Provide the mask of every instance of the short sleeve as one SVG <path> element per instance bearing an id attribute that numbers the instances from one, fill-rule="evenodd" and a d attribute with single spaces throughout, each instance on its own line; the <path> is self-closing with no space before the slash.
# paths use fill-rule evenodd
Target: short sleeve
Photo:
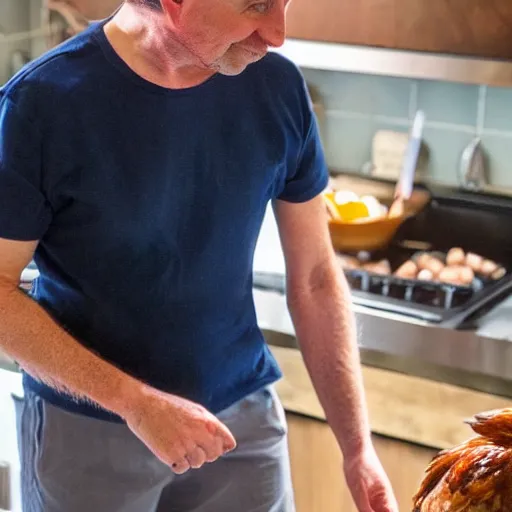
<path id="1" fill-rule="evenodd" d="M 305 115 L 307 130 L 297 163 L 295 171 L 287 180 L 283 189 L 277 198 L 279 199 L 291 202 L 305 202 L 315 197 L 327 187 L 329 179 L 329 174 L 319 133 L 316 117 L 312 109 L 311 101 L 306 91 L 304 89 L 304 103 L 307 104 Z"/>
<path id="2" fill-rule="evenodd" d="M 51 221 L 52 213 L 50 205 L 42 191 L 41 136 L 39 128 L 24 115 L 19 107 L 6 95 L 0 91 L 0 238 L 26 241 L 39 240 L 47 229 Z"/>

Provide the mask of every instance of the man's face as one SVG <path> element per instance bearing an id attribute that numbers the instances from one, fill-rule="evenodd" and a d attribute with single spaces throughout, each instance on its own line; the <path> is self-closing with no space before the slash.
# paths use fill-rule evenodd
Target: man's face
<path id="1" fill-rule="evenodd" d="M 289 0 L 184 0 L 180 6 L 180 14 L 175 25 L 175 35 L 197 62 L 197 65 L 226 75 L 235 75 L 240 73 L 250 64 L 262 58 L 270 47 L 282 46 L 285 35 L 285 10 Z"/>

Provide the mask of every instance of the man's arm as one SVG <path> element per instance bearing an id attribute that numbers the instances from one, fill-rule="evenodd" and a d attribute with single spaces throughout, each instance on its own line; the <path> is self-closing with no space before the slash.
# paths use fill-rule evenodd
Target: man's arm
<path id="1" fill-rule="evenodd" d="M 20 275 L 33 256 L 37 242 L 22 242 L 0 239 L 0 349 L 34 377 L 52 386 L 76 397 L 92 401 L 124 418 L 132 429 L 161 460 L 173 466 L 176 472 L 182 472 L 191 467 L 198 467 L 206 461 L 214 460 L 224 452 L 233 448 L 235 443 L 230 433 L 216 418 L 201 407 L 178 397 L 156 391 L 113 366 L 84 347 L 63 329 L 35 302 L 18 289 Z"/>
<path id="2" fill-rule="evenodd" d="M 35 302 L 18 289 L 20 276 L 24 268 L 31 260 L 38 242 L 18 242 L 0 239 L 0 316 L 1 320 L 0 347 L 24 369 L 37 379 L 57 389 L 81 399 L 92 401 L 111 411 L 124 417 L 126 409 L 137 394 L 139 383 L 87 350 L 68 334 Z"/>
<path id="3" fill-rule="evenodd" d="M 325 206 L 321 196 L 304 203 L 276 201 L 274 208 L 283 248 L 287 272 L 287 301 L 301 353 L 328 422 L 343 453 L 345 476 L 359 512 L 399 512 L 388 480 L 373 448 L 364 392 L 354 316 L 351 310 L 351 294 L 345 278 L 336 260 L 329 234 Z"/>
<path id="4" fill-rule="evenodd" d="M 371 443 L 370 431 L 365 402 L 354 318 L 351 308 L 351 294 L 344 276 L 336 262 L 328 231 L 325 206 L 321 198 L 316 198 L 306 203 L 289 203 L 281 201 L 276 201 L 275 210 L 286 263 L 287 275 L 287 301 L 301 352 L 328 421 L 345 456 L 359 452 Z"/>

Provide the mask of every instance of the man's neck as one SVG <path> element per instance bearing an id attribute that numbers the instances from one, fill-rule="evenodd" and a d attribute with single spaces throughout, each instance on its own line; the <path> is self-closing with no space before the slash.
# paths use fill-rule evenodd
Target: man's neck
<path id="1" fill-rule="evenodd" d="M 181 89 L 195 86 L 201 84 L 213 75 L 214 71 L 202 68 L 193 63 L 193 57 L 187 49 L 178 41 L 172 37 L 172 33 L 165 25 L 165 21 L 161 14 L 148 10 L 141 17 L 140 12 L 141 7 L 136 7 L 129 4 L 125 4 L 105 26 L 105 34 L 116 53 L 134 72 L 146 80 L 162 87 L 173 89 Z"/>

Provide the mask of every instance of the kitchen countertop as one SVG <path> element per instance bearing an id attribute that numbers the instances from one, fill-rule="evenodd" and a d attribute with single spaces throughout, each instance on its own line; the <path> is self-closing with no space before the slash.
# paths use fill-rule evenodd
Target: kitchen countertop
<path id="1" fill-rule="evenodd" d="M 436 327 L 398 322 L 393 318 L 383 315 L 370 314 L 362 308 L 356 308 L 355 312 L 362 363 L 369 366 L 386 369 L 493 394 L 512 397 L 512 343 L 505 340 L 484 337 L 473 331 L 458 331 Z M 284 296 L 274 292 L 255 290 L 254 294 L 258 321 L 270 345 L 286 348 L 298 348 L 294 330 Z"/>
<path id="2" fill-rule="evenodd" d="M 354 310 L 358 327 L 362 362 L 366 365 L 386 369 L 497 395 L 512 397 L 512 322 L 512 296 L 483 317 L 475 330 L 457 330 L 444 328 L 355 305 Z M 259 324 L 265 331 L 269 344 L 282 347 L 297 348 L 294 330 L 287 308 L 284 295 L 271 291 L 254 289 L 254 295 Z M 261 233 L 255 257 L 255 271 L 284 274 L 284 259 L 280 247 L 276 224 L 269 208 Z"/>
<path id="3" fill-rule="evenodd" d="M 362 365 L 362 374 L 371 432 L 396 439 L 438 449 L 450 448 L 463 442 L 474 434 L 465 421 L 478 413 L 510 406 L 511 399 L 430 380 L 393 371 Z M 326 421 L 325 413 L 319 401 L 310 377 L 302 358 L 300 351 L 271 344 L 270 349 L 277 361 L 283 373 L 283 378 L 276 383 L 276 389 L 286 411 L 300 414 L 315 419 Z M 281 334 L 281 338 L 287 337 Z"/>
<path id="4" fill-rule="evenodd" d="M 478 321 L 477 334 L 481 336 L 504 340 L 512 342 L 512 297 L 509 297 L 499 305 Z"/>

